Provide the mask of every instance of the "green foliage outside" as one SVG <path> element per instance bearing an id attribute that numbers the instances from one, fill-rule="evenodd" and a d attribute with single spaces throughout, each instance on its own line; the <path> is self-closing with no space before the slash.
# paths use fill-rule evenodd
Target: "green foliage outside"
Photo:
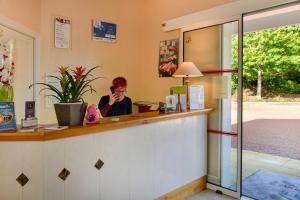
<path id="1" fill-rule="evenodd" d="M 261 70 L 262 74 L 262 86 L 264 93 L 286 93 L 293 94 L 300 93 L 300 25 L 291 25 L 284 27 L 276 28 L 255 32 L 246 33 L 243 38 L 244 42 L 243 57 L 243 83 L 244 89 L 249 89 L 255 93 L 257 88 L 258 71 Z M 233 36 L 232 42 L 233 60 L 232 69 L 238 69 L 238 43 L 237 36 Z M 237 73 L 233 73 L 232 83 L 233 91 L 235 91 L 237 87 Z"/>

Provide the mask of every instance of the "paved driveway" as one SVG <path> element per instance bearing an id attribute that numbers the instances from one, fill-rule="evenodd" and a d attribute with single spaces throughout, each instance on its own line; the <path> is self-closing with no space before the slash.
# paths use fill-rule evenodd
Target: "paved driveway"
<path id="1" fill-rule="evenodd" d="M 276 103 L 255 103 L 247 102 L 244 103 L 243 116 L 243 149 L 258 152 L 276 155 L 300 160 L 300 105 Z M 232 119 L 233 123 L 233 130 L 236 131 L 236 105 L 234 102 L 232 107 L 233 111 Z M 233 147 L 236 147 L 236 138 L 233 138 Z"/>

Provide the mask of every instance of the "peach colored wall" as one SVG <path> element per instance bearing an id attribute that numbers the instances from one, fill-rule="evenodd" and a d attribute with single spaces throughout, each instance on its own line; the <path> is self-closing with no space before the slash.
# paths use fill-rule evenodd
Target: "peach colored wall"
<path id="1" fill-rule="evenodd" d="M 182 84 L 180 80 L 171 78 L 158 78 L 158 55 L 159 41 L 179 37 L 179 31 L 163 32 L 160 25 L 162 21 L 187 14 L 202 10 L 233 1 L 229 0 L 201 1 L 197 0 L 176 1 L 172 0 L 112 0 L 108 1 L 102 0 L 15 0 L 0 0 L 0 14 L 10 18 L 23 25 L 41 34 L 41 81 L 45 81 L 45 75 L 54 72 L 59 65 L 72 66 L 84 65 L 89 67 L 101 64 L 104 68 L 97 73 L 107 77 L 95 83 L 96 95 L 87 95 L 86 100 L 90 103 L 98 103 L 100 96 L 106 94 L 112 78 L 119 75 L 127 77 L 129 85 L 128 88 L 128 96 L 132 97 L 133 101 L 138 100 L 164 101 L 164 97 L 168 94 L 170 85 Z M 55 49 L 53 43 L 53 20 L 54 16 L 63 16 L 70 17 L 72 21 L 72 48 L 68 50 L 60 49 Z M 92 19 L 100 19 L 118 24 L 117 37 L 117 43 L 113 44 L 110 43 L 91 41 L 91 25 Z M 54 110 L 46 107 L 44 101 L 41 101 L 41 105 L 39 109 L 43 115 L 40 122 L 55 122 Z"/>
<path id="2" fill-rule="evenodd" d="M 0 15 L 5 16 L 27 27 L 36 32 L 39 32 L 40 24 L 40 13 L 41 9 L 40 4 L 41 0 L 0 0 Z"/>
<path id="3" fill-rule="evenodd" d="M 175 38 L 179 38 L 179 30 L 167 32 L 163 32 L 161 28 L 161 23 L 166 20 L 203 10 L 223 4 L 228 3 L 235 0 L 216 0 L 210 1 L 188 0 L 183 1 L 165 0 L 164 1 L 158 0 L 147 0 L 145 5 L 146 9 L 146 22 L 147 27 L 144 39 L 142 45 L 146 47 L 143 53 L 143 70 L 142 77 L 143 79 L 142 86 L 146 92 L 140 97 L 146 100 L 161 101 L 165 101 L 165 97 L 168 93 L 171 85 L 181 84 L 181 80 L 176 79 L 172 78 L 159 78 L 158 73 L 158 55 L 159 41 L 169 39 Z"/>
<path id="4" fill-rule="evenodd" d="M 69 66 L 76 66 L 83 65 L 89 67 L 100 65 L 104 68 L 93 74 L 107 77 L 98 81 L 94 84 L 97 94 L 89 95 L 85 95 L 85 100 L 89 103 L 98 104 L 100 96 L 108 94 L 112 78 L 120 75 L 126 77 L 128 81 L 128 94 L 134 101 L 138 99 L 140 89 L 139 84 L 139 69 L 141 66 L 142 49 L 141 42 L 144 31 L 143 26 L 144 20 L 142 16 L 144 7 L 143 1 L 137 0 L 112 0 L 108 1 L 102 0 L 42 0 L 42 6 L 41 15 L 42 19 L 41 30 L 42 42 L 41 56 L 42 66 L 41 75 L 44 79 L 45 74 L 53 73 L 60 65 Z M 55 15 L 70 17 L 72 22 L 72 48 L 68 50 L 54 48 L 53 21 Z M 91 39 L 91 27 L 92 19 L 99 19 L 117 24 L 117 43 L 96 42 Z M 40 109 L 43 113 L 47 113 L 47 120 L 54 121 L 55 117 L 53 109 L 46 108 L 42 104 Z"/>

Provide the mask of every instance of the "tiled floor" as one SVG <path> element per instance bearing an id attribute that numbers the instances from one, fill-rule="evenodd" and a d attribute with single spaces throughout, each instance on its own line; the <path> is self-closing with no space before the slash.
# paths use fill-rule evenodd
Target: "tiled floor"
<path id="1" fill-rule="evenodd" d="M 186 200 L 235 200 L 234 198 L 224 195 L 216 194 L 214 191 L 210 190 L 206 190 L 202 192 L 201 192 L 190 197 L 186 198 Z"/>

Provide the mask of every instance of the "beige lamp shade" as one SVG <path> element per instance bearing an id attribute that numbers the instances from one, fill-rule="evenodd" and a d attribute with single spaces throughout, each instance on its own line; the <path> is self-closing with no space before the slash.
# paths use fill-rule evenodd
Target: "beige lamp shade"
<path id="1" fill-rule="evenodd" d="M 204 75 L 200 72 L 200 71 L 195 65 L 193 62 L 183 62 L 178 69 L 177 69 L 173 75 L 173 77 L 199 77 Z"/>

